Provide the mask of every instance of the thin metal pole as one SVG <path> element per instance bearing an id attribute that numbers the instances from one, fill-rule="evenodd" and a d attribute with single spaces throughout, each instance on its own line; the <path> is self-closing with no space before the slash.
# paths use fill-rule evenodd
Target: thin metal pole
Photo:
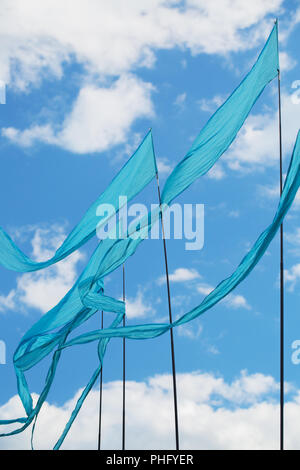
<path id="1" fill-rule="evenodd" d="M 281 224 L 280 229 L 280 449 L 284 451 L 284 274 L 283 251 L 283 224 Z M 280 83 L 280 72 L 278 71 L 279 109 L 279 129 L 280 151 L 280 196 L 282 193 L 283 184 L 282 181 L 282 141 L 281 118 L 281 106 Z"/>
<path id="2" fill-rule="evenodd" d="M 123 400 L 122 419 L 122 450 L 125 450 L 125 336 L 123 339 L 123 392 L 122 390 L 123 396 Z M 125 303 L 125 267 L 123 263 L 123 300 Z M 125 315 L 124 313 L 123 320 L 123 327 L 125 327 Z"/>
<path id="3" fill-rule="evenodd" d="M 98 438 L 98 450 L 102 449 L 101 448 L 101 434 L 102 416 L 102 388 L 103 370 L 103 365 L 102 365 L 100 373 L 100 387 L 99 406 L 99 419 Z M 101 329 L 103 329 L 103 310 L 101 313 Z"/>
<path id="4" fill-rule="evenodd" d="M 284 274 L 283 251 L 283 224 L 281 224 L 280 229 L 280 450 L 284 450 Z M 282 165 L 282 129 L 281 106 L 281 94 L 280 71 L 278 68 L 278 99 L 279 121 L 279 136 L 280 176 L 280 196 L 282 193 L 283 186 Z M 278 30 L 277 32 L 277 41 L 278 39 Z M 277 24 L 278 29 L 278 20 L 276 20 Z"/>
<path id="5" fill-rule="evenodd" d="M 173 330 L 171 327 L 170 330 L 171 356 L 172 362 L 173 390 L 174 404 L 175 431 L 176 450 L 179 450 L 179 443 L 178 420 L 177 392 L 176 378 L 175 359 L 174 343 Z M 160 214 L 162 230 L 163 242 L 166 275 L 167 291 L 168 296 L 169 318 L 170 324 L 172 324 L 172 318 L 171 301 L 170 288 L 168 267 L 167 254 L 165 235 L 162 210 L 161 207 L 161 196 L 159 183 L 158 170 L 156 176 L 157 185 L 160 208 Z"/>

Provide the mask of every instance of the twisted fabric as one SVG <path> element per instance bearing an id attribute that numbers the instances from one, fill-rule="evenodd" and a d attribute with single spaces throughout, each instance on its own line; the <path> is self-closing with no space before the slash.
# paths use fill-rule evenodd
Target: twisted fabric
<path id="1" fill-rule="evenodd" d="M 139 244 L 143 241 L 168 205 L 198 178 L 208 172 L 234 140 L 254 104 L 268 83 L 275 78 L 279 70 L 278 59 L 278 32 L 276 23 L 262 51 L 253 67 L 241 83 L 210 119 L 198 135 L 189 151 L 175 168 L 165 183 L 162 194 L 162 206 L 156 209 L 140 220 L 138 225 L 130 226 L 123 238 L 113 239 L 107 238 L 99 243 L 83 273 L 72 288 L 59 303 L 30 328 L 21 341 L 14 355 L 14 363 L 18 385 L 18 391 L 27 416 L 10 420 L 0 421 L 0 424 L 19 423 L 23 426 L 1 436 L 16 434 L 28 427 L 37 416 L 52 384 L 61 354 L 65 348 L 98 340 L 99 365 L 83 392 L 61 436 L 54 448 L 59 449 L 85 399 L 95 382 L 99 374 L 109 339 L 113 337 L 125 337 L 133 339 L 143 339 L 152 338 L 163 334 L 171 328 L 189 322 L 211 308 L 235 288 L 251 271 L 264 253 L 276 233 L 296 194 L 299 184 L 300 139 L 298 135 L 282 195 L 273 222 L 260 236 L 252 248 L 231 276 L 223 281 L 196 307 L 171 324 L 150 324 L 121 327 L 118 326 L 125 312 L 125 303 L 104 295 L 103 286 L 105 277 L 125 262 L 128 257 L 134 254 Z M 108 203 L 117 205 L 118 195 L 127 195 L 129 200 L 141 190 L 153 177 L 157 171 L 153 148 L 152 135 L 150 131 L 138 149 L 106 190 L 90 208 L 82 220 L 75 228 L 50 260 L 40 263 L 31 260 L 20 251 L 4 231 L 0 231 L 0 263 L 10 269 L 18 270 L 22 272 L 40 269 L 60 260 L 78 248 L 95 234 L 99 220 L 96 216 L 96 208 L 99 204 Z M 51 364 L 46 378 L 44 387 L 34 408 L 24 373 L 33 367 L 54 350 Z M 69 334 L 94 314 L 98 309 L 117 313 L 115 319 L 109 328 L 93 331 L 68 340 Z M 106 223 L 108 219 L 102 218 L 99 225 Z"/>

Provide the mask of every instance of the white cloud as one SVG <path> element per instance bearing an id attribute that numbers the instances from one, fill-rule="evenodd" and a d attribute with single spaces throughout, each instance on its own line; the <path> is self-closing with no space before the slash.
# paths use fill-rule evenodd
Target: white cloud
<path id="1" fill-rule="evenodd" d="M 106 150 L 111 147 L 128 141 L 128 135 L 133 122 L 139 118 L 153 116 L 154 111 L 152 106 L 151 97 L 152 86 L 148 83 L 143 82 L 132 75 L 124 75 L 109 87 L 86 86 L 81 89 L 70 113 L 63 122 L 60 130 L 53 129 L 50 125 L 42 126 L 35 126 L 22 131 L 12 128 L 2 128 L 2 135 L 17 144 L 26 147 L 33 145 L 36 141 L 56 145 L 76 153 L 86 153 Z"/>
<path id="2" fill-rule="evenodd" d="M 223 103 L 225 101 L 226 97 L 222 95 L 217 95 L 210 99 L 208 99 L 204 98 L 197 101 L 197 103 L 202 111 L 210 113 L 212 113 L 216 111 L 218 107 L 220 107 Z"/>
<path id="3" fill-rule="evenodd" d="M 4 311 L 8 309 L 19 309 L 23 310 L 26 307 L 34 308 L 44 313 L 56 305 L 61 298 L 65 295 L 75 282 L 77 275 L 77 265 L 84 257 L 80 251 L 77 251 L 64 260 L 50 267 L 40 271 L 23 274 L 17 277 L 16 287 L 9 292 L 7 296 L 0 296 L 0 311 Z M 32 256 L 35 260 L 40 261 L 50 258 L 59 244 L 63 241 L 65 235 L 61 227 L 56 225 L 46 229 L 44 228 L 35 228 L 32 242 Z"/>
<path id="4" fill-rule="evenodd" d="M 199 273 L 194 269 L 181 268 L 177 268 L 174 272 L 169 274 L 169 278 L 170 282 L 185 282 L 200 278 L 201 277 Z M 166 275 L 162 276 L 158 279 L 158 284 L 162 284 L 167 281 L 165 276 Z"/>
<path id="5" fill-rule="evenodd" d="M 81 89 L 72 111 L 63 124 L 63 129 L 58 137 L 63 147 L 69 150 L 81 153 L 105 150 L 111 146 L 125 142 L 128 138 L 129 131 L 132 124 L 137 118 L 153 116 L 153 109 L 150 94 L 152 87 L 149 83 L 145 83 L 133 76 L 123 76 L 109 88 L 100 88 L 88 87 Z"/>
<path id="6" fill-rule="evenodd" d="M 224 55 L 231 51 L 244 50 L 251 48 L 264 38 L 270 27 L 270 21 L 266 21 L 266 17 L 279 11 L 283 0 L 253 0 L 250 5 L 241 0 L 215 0 L 208 2 L 204 0 L 187 0 L 183 9 L 180 0 L 135 0 L 125 5 L 122 0 L 107 2 L 103 0 L 66 0 L 62 2 L 55 0 L 27 0 L 26 4 L 20 0 L 3 0 L 1 22 L 2 44 L 0 60 L 1 79 L 24 90 L 31 83 L 38 84 L 46 74 L 58 78 L 62 76 L 64 62 L 74 60 L 85 68 L 87 73 L 113 76 L 129 72 L 137 66 L 152 67 L 157 49 L 169 49 L 177 46 L 188 49 L 194 54 L 203 53 Z"/>
<path id="7" fill-rule="evenodd" d="M 227 153 L 223 156 L 230 169 L 238 171 L 259 170 L 277 164 L 279 156 L 278 119 L 278 110 L 276 107 L 263 113 L 254 115 L 250 115 Z M 294 103 L 290 94 L 282 92 L 282 125 L 283 147 L 284 153 L 290 157 L 296 138 L 300 123 L 299 105 Z"/>
<path id="8" fill-rule="evenodd" d="M 192 298 L 188 295 L 172 295 L 172 305 L 177 306 L 175 307 L 180 307 L 183 305 L 187 306 L 191 299 Z M 164 284 L 165 282 L 165 277 L 164 279 Z"/>
<path id="9" fill-rule="evenodd" d="M 220 352 L 216 346 L 214 345 L 210 345 L 210 343 L 207 347 L 207 351 L 212 354 L 215 355 L 220 354 Z"/>
<path id="10" fill-rule="evenodd" d="M 233 294 L 229 294 L 224 300 L 228 306 L 234 309 L 244 308 L 245 309 L 251 309 L 251 308 L 244 296 L 240 295 Z"/>
<path id="11" fill-rule="evenodd" d="M 289 232 L 285 233 L 285 240 L 290 244 L 296 248 L 294 249 L 298 251 L 300 247 L 300 229 L 299 227 L 295 229 L 293 233 L 291 232 Z"/>
<path id="12" fill-rule="evenodd" d="M 251 374 L 244 371 L 230 383 L 215 374 L 197 372 L 177 374 L 178 400 L 181 449 L 277 449 L 279 444 L 278 428 L 279 424 L 278 385 L 272 376 L 259 373 Z M 126 382 L 126 425 L 127 449 L 169 449 L 174 447 L 174 436 L 172 378 L 169 374 L 158 375 L 141 382 L 131 381 Z M 66 449 L 97 449 L 99 390 L 90 393 L 69 434 L 62 447 Z M 122 381 L 104 383 L 102 424 L 103 449 L 120 449 L 121 441 L 121 431 Z M 35 433 L 35 444 L 37 449 L 51 448 L 62 431 L 78 397 L 79 391 L 73 399 L 68 401 L 61 406 L 46 403 L 40 414 Z M 296 392 L 293 396 L 286 397 L 285 412 L 285 437 L 287 449 L 299 449 L 300 392 Z M 1 449 L 28 449 L 30 445 L 30 430 L 20 435 L 0 439 Z M 13 397 L 0 408 L 0 419 L 23 415 L 18 397 Z"/>
<path id="13" fill-rule="evenodd" d="M 170 163 L 168 159 L 164 158 L 157 158 L 157 167 L 159 175 L 163 175 L 163 176 L 167 175 L 172 172 L 173 167 Z"/>
<path id="14" fill-rule="evenodd" d="M 280 193 L 279 186 L 279 178 L 277 178 L 277 182 L 273 184 L 269 185 L 258 185 L 258 193 L 262 196 L 268 199 L 275 199 L 279 200 Z M 290 211 L 298 210 L 300 206 L 300 190 L 298 190 L 292 205 Z M 284 180 L 286 175 L 283 175 L 283 182 Z"/>
<path id="15" fill-rule="evenodd" d="M 213 287 L 207 284 L 203 283 L 197 286 L 197 291 L 202 294 L 206 296 L 213 290 Z"/>
<path id="16" fill-rule="evenodd" d="M 297 61 L 289 55 L 286 51 L 283 51 L 279 53 L 279 56 L 280 70 L 284 72 L 284 71 L 288 71 L 292 69 L 297 65 Z"/>
<path id="17" fill-rule="evenodd" d="M 275 184 L 271 185 L 265 185 L 263 186 L 259 185 L 258 188 L 259 194 L 269 199 L 278 199 L 280 194 L 279 179 L 278 180 Z"/>
<path id="18" fill-rule="evenodd" d="M 0 312 L 6 313 L 7 310 L 11 310 L 15 308 L 15 297 L 16 293 L 15 290 L 11 290 L 6 296 L 4 295 L 0 295 Z"/>
<path id="19" fill-rule="evenodd" d="M 299 263 L 294 265 L 289 269 L 285 269 L 284 272 L 284 276 L 285 282 L 289 284 L 289 290 L 292 291 L 293 291 L 296 285 L 299 281 L 300 277 L 300 265 Z"/>
<path id="20" fill-rule="evenodd" d="M 31 127 L 22 130 L 11 127 L 2 129 L 2 134 L 15 144 L 27 147 L 39 142 L 56 145 L 76 153 L 100 152 L 119 144 L 128 144 L 128 133 L 137 118 L 154 116 L 151 95 L 152 86 L 134 77 L 140 67 L 153 67 L 157 50 L 175 48 L 188 49 L 194 55 L 200 53 L 226 55 L 231 52 L 251 49 L 266 38 L 271 26 L 270 17 L 280 10 L 283 0 L 253 0 L 250 6 L 242 0 L 235 0 L 234 5 L 228 0 L 214 0 L 210 2 L 203 0 L 187 0 L 183 8 L 180 0 L 135 0 L 125 6 L 122 0 L 107 2 L 103 0 L 66 0 L 62 2 L 55 0 L 27 0 L 26 5 L 20 0 L 2 0 L 0 69 L 2 81 L 24 92 L 32 85 L 39 86 L 45 78 L 60 79 L 64 73 L 64 64 L 73 62 L 80 65 L 79 80 L 80 90 L 70 114 L 66 116 L 61 126 L 49 123 L 41 125 L 36 123 Z M 177 105 L 182 106 L 187 95 L 183 92 L 176 100 Z M 220 179 L 223 175 L 220 169 L 209 176 Z M 283 62 L 290 65 L 292 60 L 283 55 Z M 208 104 L 203 101 L 202 106 L 207 108 Z M 110 80 L 116 81 L 109 87 Z"/>
<path id="21" fill-rule="evenodd" d="M 121 148 L 116 149 L 115 155 L 115 159 L 114 160 L 116 163 L 120 161 L 122 162 L 124 159 L 128 159 L 134 152 L 140 144 L 144 136 L 139 133 L 135 132 L 135 133 L 130 132 L 130 135 L 126 135 L 129 140 L 129 141 L 123 144 Z"/>
<path id="22" fill-rule="evenodd" d="M 186 69 L 187 65 L 187 63 L 186 59 L 182 59 L 181 61 L 181 65 L 183 69 Z"/>
<path id="23" fill-rule="evenodd" d="M 217 162 L 209 171 L 207 174 L 207 177 L 214 180 L 218 180 L 216 181 L 223 179 L 225 176 L 225 172 L 221 163 L 219 162 Z"/>
<path id="24" fill-rule="evenodd" d="M 126 299 L 126 315 L 129 319 L 136 318 L 144 317 L 148 315 L 152 315 L 156 312 L 155 311 L 152 306 L 145 301 L 143 293 L 140 289 L 134 298 L 128 297 Z"/>
<path id="25" fill-rule="evenodd" d="M 186 96 L 187 96 L 185 92 L 183 93 L 178 95 L 175 100 L 174 103 L 174 105 L 182 109 L 184 106 L 186 100 Z"/>
<path id="26" fill-rule="evenodd" d="M 241 172 L 248 171 L 257 171 L 277 164 L 279 155 L 278 120 L 277 91 L 273 99 L 275 107 L 259 114 L 250 114 L 234 142 L 222 158 L 222 162 L 217 163 L 207 174 L 208 177 L 218 180 L 225 177 L 224 163 L 232 170 Z M 283 147 L 284 154 L 290 158 L 300 124 L 299 102 L 298 105 L 293 98 L 293 94 L 282 91 L 282 125 Z M 202 110 L 212 112 L 223 103 L 225 98 L 217 96 L 210 100 L 200 100 L 199 104 Z M 292 62 L 284 52 L 282 57 L 283 69 L 286 70 L 292 68 Z"/>
<path id="27" fill-rule="evenodd" d="M 237 218 L 241 215 L 240 214 L 239 210 L 231 210 L 228 215 L 229 215 L 229 217 L 233 218 Z"/>
<path id="28" fill-rule="evenodd" d="M 12 127 L 4 128 L 1 129 L 1 134 L 12 142 L 19 145 L 23 147 L 28 147 L 32 146 L 35 141 L 43 142 L 45 143 L 52 144 L 56 143 L 56 139 L 52 128 L 50 125 L 38 126 L 40 125 L 35 125 L 26 130 L 21 131 Z"/>
<path id="29" fill-rule="evenodd" d="M 249 310 L 251 309 L 251 307 L 247 301 L 245 297 L 239 294 L 235 294 L 229 293 L 221 302 L 228 308 L 238 309 L 243 308 Z M 209 295 L 212 291 L 214 288 L 208 284 L 202 283 L 198 285 L 197 286 L 197 291 L 205 296 Z"/>
<path id="30" fill-rule="evenodd" d="M 184 324 L 186 325 L 181 325 L 176 328 L 176 331 L 179 336 L 194 340 L 200 338 L 198 337 L 202 334 L 203 328 L 204 327 L 200 324 L 196 325 L 192 324 Z"/>

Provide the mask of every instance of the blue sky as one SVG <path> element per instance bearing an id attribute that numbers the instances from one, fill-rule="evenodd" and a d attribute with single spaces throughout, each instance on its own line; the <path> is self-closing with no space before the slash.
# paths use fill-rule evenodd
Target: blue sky
<path id="1" fill-rule="evenodd" d="M 272 28 L 274 17 L 279 17 L 282 88 L 284 166 L 286 170 L 300 122 L 298 83 L 300 72 L 298 45 L 300 38 L 300 7 L 297 1 L 268 0 L 251 2 L 219 0 L 155 1 L 110 2 L 88 1 L 42 2 L 4 1 L 3 38 L 0 54 L 0 78 L 6 85 L 6 104 L 0 105 L 1 151 L 1 225 L 27 254 L 39 259 L 48 257 L 106 186 L 151 127 L 162 184 L 173 167 L 186 153 L 195 137 L 212 113 L 236 87 L 254 62 Z M 254 271 L 231 296 L 193 323 L 175 332 L 182 445 L 186 448 L 278 448 L 279 310 L 279 241 L 277 236 Z M 278 124 L 276 84 L 275 80 L 267 88 L 256 104 L 234 143 L 209 174 L 197 181 L 176 200 L 180 203 L 205 204 L 205 241 L 202 251 L 185 251 L 184 240 L 171 240 L 167 242 L 174 316 L 182 314 L 199 304 L 206 292 L 231 273 L 257 237 L 272 219 L 278 200 Z M 97 242 L 93 240 L 68 259 L 42 272 L 22 275 L 0 268 L 0 337 L 7 345 L 7 363 L 0 366 L 0 417 L 12 417 L 23 414 L 17 397 L 12 355 L 22 336 L 33 323 L 62 297 L 77 279 Z M 153 340 L 127 342 L 128 412 L 128 447 L 172 448 L 173 442 L 169 335 Z M 299 449 L 297 420 L 299 416 L 300 367 L 291 363 L 292 341 L 299 339 L 300 231 L 298 196 L 285 222 L 286 316 L 287 446 Z M 136 323 L 158 321 L 168 315 L 166 286 L 158 281 L 164 273 L 162 241 L 146 240 L 126 263 L 127 322 Z M 78 390 L 85 385 L 97 364 L 96 344 L 66 350 L 37 431 L 37 447 L 48 448 L 59 436 Z M 104 368 L 104 448 L 120 447 L 121 341 L 113 340 L 108 347 Z M 69 448 L 96 448 L 98 394 L 94 390 L 64 445 Z M 28 374 L 31 391 L 39 394 L 48 364 L 47 360 Z M 105 288 L 108 295 L 122 296 L 122 273 L 119 269 L 106 280 Z M 25 435 L 0 441 L 0 448 L 29 448 L 29 438 Z M 134 201 L 157 203 L 157 188 L 154 180 Z M 100 324 L 99 314 L 79 331 L 94 329 Z M 106 313 L 105 324 L 113 315 Z"/>

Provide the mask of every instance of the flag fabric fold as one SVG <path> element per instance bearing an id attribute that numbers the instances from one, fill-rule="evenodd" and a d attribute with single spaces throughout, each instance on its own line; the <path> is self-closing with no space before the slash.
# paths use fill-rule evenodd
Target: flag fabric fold
<path id="1" fill-rule="evenodd" d="M 166 332 L 171 328 L 179 326 L 189 322 L 204 313 L 218 303 L 242 282 L 251 272 L 264 254 L 277 232 L 284 218 L 292 204 L 300 185 L 300 130 L 298 134 L 289 168 L 287 174 L 282 194 L 279 201 L 278 207 L 272 222 L 260 235 L 252 247 L 232 274 L 227 278 L 220 282 L 214 290 L 208 294 L 200 304 L 189 312 L 183 315 L 171 324 L 145 324 L 114 328 L 106 328 L 81 335 L 65 343 L 62 349 L 79 344 L 83 344 L 104 338 L 123 337 L 134 339 L 143 339 L 156 337 Z"/>
<path id="2" fill-rule="evenodd" d="M 278 55 L 277 22 L 273 28 L 265 45 L 253 67 L 241 83 L 219 109 L 214 114 L 200 132 L 186 155 L 178 164 L 167 179 L 162 192 L 162 211 L 166 210 L 170 203 L 197 179 L 208 171 L 228 148 L 236 136 L 254 104 L 268 83 L 276 77 L 279 66 Z M 125 262 L 128 257 L 133 255 L 140 243 L 144 240 L 154 224 L 159 218 L 159 209 L 154 209 L 147 217 L 143 217 L 140 222 L 140 229 L 136 232 L 135 228 L 131 232 L 129 228 L 126 238 L 115 240 L 104 240 L 104 244 L 95 255 L 98 259 L 99 268 L 97 277 L 104 277 Z"/>
<path id="3" fill-rule="evenodd" d="M 162 193 L 162 203 L 168 204 L 189 186 L 199 177 L 208 172 L 220 157 L 228 148 L 231 144 L 242 126 L 250 111 L 267 84 L 276 77 L 279 69 L 278 48 L 277 36 L 278 32 L 278 26 L 276 22 L 273 28 L 266 43 L 255 64 L 240 84 L 223 104 L 212 116 L 199 133 L 185 157 L 180 161 L 166 181 Z"/>
<path id="4" fill-rule="evenodd" d="M 156 173 L 156 166 L 153 149 L 153 144 L 150 131 L 149 131 L 138 148 L 114 178 L 106 189 L 89 208 L 81 220 L 75 227 L 67 237 L 51 259 L 40 262 L 35 261 L 26 256 L 16 245 L 6 232 L 0 226 L 0 264 L 8 269 L 20 272 L 28 272 L 42 269 L 54 264 L 63 259 L 79 248 L 95 235 L 96 231 L 107 222 L 107 217 L 97 215 L 97 209 L 100 204 L 111 204 L 116 210 L 116 214 L 123 205 L 119 206 L 119 195 L 126 196 L 128 202 L 142 190 L 154 177 Z"/>
<path id="5" fill-rule="evenodd" d="M 119 267 L 128 257 L 133 255 L 141 242 L 159 218 L 160 208 L 155 209 L 140 221 L 139 227 L 130 227 L 123 238 L 102 240 L 98 245 L 82 275 L 63 299 L 45 315 L 25 334 L 14 355 L 14 363 L 17 377 L 19 393 L 28 418 L 21 417 L 10 421 L 24 425 L 9 434 L 16 434 L 26 428 L 38 414 L 52 384 L 61 353 L 64 348 L 97 340 L 100 364 L 83 392 L 61 437 L 54 448 L 59 448 L 87 395 L 99 374 L 107 343 L 111 337 L 125 337 L 135 339 L 152 338 L 163 334 L 171 328 L 188 322 L 205 312 L 227 295 L 249 274 L 266 250 L 294 199 L 299 183 L 300 138 L 299 133 L 284 188 L 274 220 L 262 234 L 233 274 L 222 282 L 199 305 L 172 324 L 152 324 L 118 327 L 126 309 L 124 303 L 103 295 L 104 277 Z M 249 73 L 228 99 L 216 112 L 202 129 L 186 156 L 177 165 L 165 183 L 162 194 L 162 210 L 197 179 L 211 168 L 232 143 L 254 104 L 268 83 L 277 75 L 278 62 L 277 25 L 276 23 L 257 61 Z M 140 146 L 107 189 L 90 208 L 82 220 L 75 228 L 50 260 L 40 263 L 31 260 L 19 250 L 6 233 L 0 230 L 0 263 L 9 268 L 23 272 L 36 270 L 55 263 L 78 248 L 95 234 L 99 219 L 96 215 L 96 208 L 101 202 L 116 204 L 119 194 L 126 195 L 129 201 L 153 178 L 157 171 L 153 149 L 152 135 L 150 131 Z M 55 349 L 44 387 L 39 397 L 38 404 L 34 407 L 24 373 Z M 94 314 L 99 309 L 115 312 L 116 317 L 110 328 L 94 331 L 68 340 L 69 334 Z M 8 422 L 0 421 L 0 425 Z"/>
<path id="6" fill-rule="evenodd" d="M 278 230 L 293 202 L 300 185 L 300 132 L 299 130 L 282 193 L 279 202 L 278 207 L 272 222 L 261 234 L 233 273 L 227 278 L 220 282 L 217 286 L 211 293 L 207 295 L 201 303 L 193 309 L 182 316 L 171 324 L 169 323 L 146 324 L 105 328 L 87 333 L 74 338 L 61 346 L 61 350 L 72 346 L 85 344 L 95 341 L 107 340 L 113 338 L 124 338 L 140 340 L 148 339 L 157 337 L 178 326 L 188 323 L 203 314 L 227 296 L 233 290 L 249 275 L 266 251 Z M 77 403 L 73 413 L 64 431 L 53 449 L 59 449 L 71 425 L 79 411 L 83 402 L 81 396 Z M 99 356 L 100 364 L 104 363 L 103 362 L 105 351 L 99 351 Z M 90 390 L 92 382 L 96 376 L 97 369 L 87 387 Z M 84 389 L 83 395 L 88 390 Z"/>

